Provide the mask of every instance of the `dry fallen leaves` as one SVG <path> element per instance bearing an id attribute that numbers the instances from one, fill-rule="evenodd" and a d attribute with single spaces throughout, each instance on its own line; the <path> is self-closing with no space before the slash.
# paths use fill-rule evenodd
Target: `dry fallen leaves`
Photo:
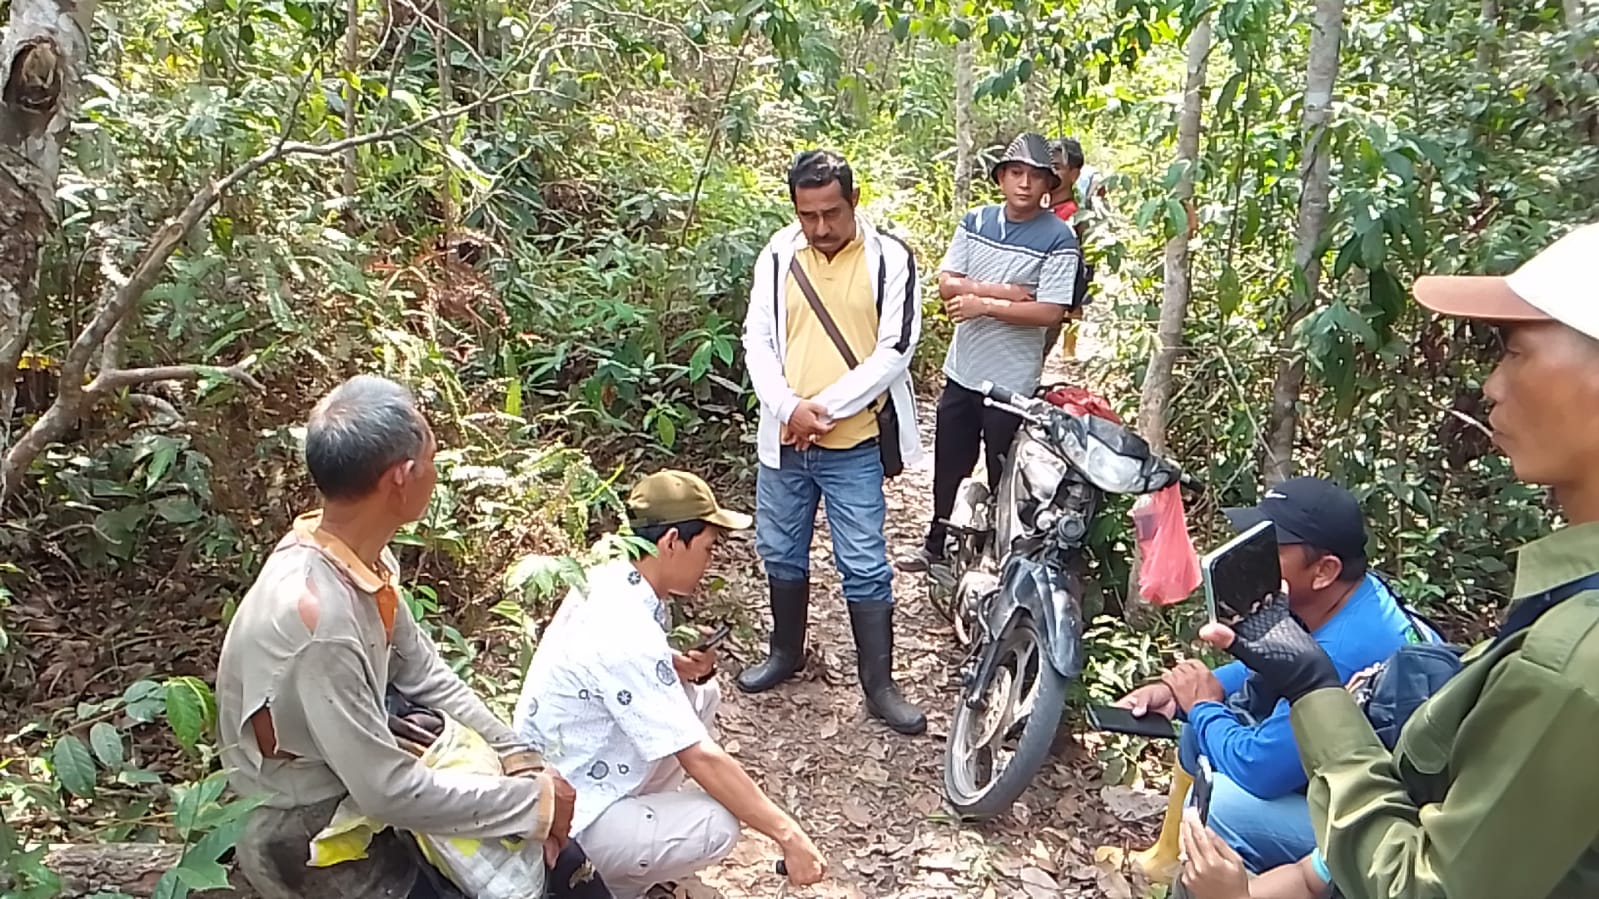
<path id="1" fill-rule="evenodd" d="M 1157 793 L 1117 785 L 1104 787 L 1101 791 L 1101 798 L 1107 810 L 1120 821 L 1136 821 L 1152 817 L 1164 811 L 1167 798 Z"/>
<path id="2" fill-rule="evenodd" d="M 843 801 L 841 809 L 845 817 L 852 823 L 861 828 L 870 826 L 874 819 L 872 814 L 862 802 L 854 797 L 848 797 Z"/>

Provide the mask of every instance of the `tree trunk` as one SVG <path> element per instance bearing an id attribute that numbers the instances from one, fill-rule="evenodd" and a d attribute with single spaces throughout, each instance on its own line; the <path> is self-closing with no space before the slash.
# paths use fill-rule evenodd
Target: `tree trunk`
<path id="1" fill-rule="evenodd" d="M 1167 432 L 1170 402 L 1174 391 L 1173 371 L 1182 343 L 1184 325 L 1191 292 L 1189 233 L 1185 231 L 1173 236 L 1165 246 L 1164 291 L 1155 346 L 1144 381 L 1139 410 L 1139 432 L 1159 454 L 1168 453 Z M 1193 172 L 1198 161 L 1201 132 L 1201 115 L 1208 57 L 1212 41 L 1211 21 L 1208 14 L 1193 28 L 1186 45 L 1186 76 L 1178 129 L 1178 163 L 1187 166 L 1176 187 L 1176 195 L 1186 208 L 1191 205 L 1194 192 Z"/>
<path id="2" fill-rule="evenodd" d="M 357 68 L 361 65 L 359 55 L 359 20 L 360 0 L 346 0 L 346 28 L 343 52 L 344 69 L 352 77 L 343 85 L 345 137 L 357 134 L 357 106 L 359 93 L 353 82 Z M 342 191 L 352 205 L 346 207 L 347 213 L 353 215 L 353 201 L 358 189 L 358 149 L 352 146 L 344 153 L 342 180 Z"/>
<path id="3" fill-rule="evenodd" d="M 120 892 L 142 899 L 151 896 L 160 877 L 178 864 L 184 849 L 179 845 L 121 843 L 117 844 L 64 844 L 51 847 L 44 864 L 60 877 L 63 884 L 62 899 L 75 899 L 103 892 L 110 893 Z M 233 890 L 205 890 L 188 893 L 191 899 L 254 899 L 258 896 L 238 873 L 229 875 Z"/>
<path id="4" fill-rule="evenodd" d="M 1491 74 L 1497 62 L 1497 42 L 1500 13 L 1499 0 L 1480 0 L 1480 18 L 1484 32 L 1477 46 L 1477 62 L 1479 70 L 1486 80 Z"/>
<path id="5" fill-rule="evenodd" d="M 1581 28 L 1583 24 L 1584 0 L 1563 0 L 1563 8 L 1565 24 L 1568 29 L 1577 30 Z"/>
<path id="6" fill-rule="evenodd" d="M 1184 325 L 1191 294 L 1190 231 L 1184 230 L 1174 235 L 1165 246 L 1164 289 L 1156 340 L 1143 385 L 1138 416 L 1138 430 L 1154 451 L 1164 456 L 1169 452 L 1167 437 L 1170 404 L 1175 388 L 1173 372 L 1182 344 Z M 1177 162 L 1186 166 L 1176 186 L 1176 195 L 1186 208 L 1191 208 L 1194 191 L 1194 172 L 1199 156 L 1203 95 L 1212 40 L 1211 18 L 1207 13 L 1194 27 L 1185 45 L 1186 69 L 1183 98 L 1179 117 Z M 1122 616 L 1132 625 L 1141 625 L 1150 618 L 1151 608 L 1138 589 L 1142 560 L 1135 543 L 1131 561 L 1128 590 Z"/>
<path id="7" fill-rule="evenodd" d="M 1283 322 L 1280 340 L 1283 349 L 1274 384 L 1263 481 L 1270 487 L 1292 476 L 1295 470 L 1294 451 L 1297 436 L 1298 406 L 1304 382 L 1306 366 L 1302 351 L 1295 346 L 1294 330 L 1317 304 L 1322 272 L 1322 258 L 1329 207 L 1331 150 L 1330 139 L 1331 100 L 1337 72 L 1344 13 L 1344 0 L 1317 0 L 1312 28 L 1302 122 L 1303 148 L 1300 163 L 1301 191 L 1299 199 L 1293 264 L 1298 275 Z"/>
<path id="8" fill-rule="evenodd" d="M 953 183 L 954 214 L 958 217 L 964 214 L 971 204 L 972 161 L 973 145 L 972 125 L 974 98 L 973 74 L 974 64 L 974 49 L 972 41 L 968 39 L 957 42 L 956 56 L 954 114 L 956 147 Z"/>
<path id="9" fill-rule="evenodd" d="M 450 44 L 452 21 L 449 10 L 449 0 L 438 0 L 436 7 L 435 53 L 441 108 L 455 106 L 451 60 L 452 50 Z M 455 166 L 445 152 L 452 142 L 455 121 L 444 120 L 439 123 L 440 152 L 444 162 L 444 181 L 440 193 L 441 215 L 443 219 L 443 233 L 450 236 L 457 229 L 459 215 L 454 196 L 456 180 Z"/>
<path id="10" fill-rule="evenodd" d="M 88 52 L 88 26 L 93 16 L 93 0 L 11 0 L 9 22 L 0 41 L 0 143 L 0 450 L 10 444 L 19 361 L 26 348 L 37 294 L 42 248 L 58 221 L 55 194 L 62 153 L 77 106 L 77 93 Z"/>

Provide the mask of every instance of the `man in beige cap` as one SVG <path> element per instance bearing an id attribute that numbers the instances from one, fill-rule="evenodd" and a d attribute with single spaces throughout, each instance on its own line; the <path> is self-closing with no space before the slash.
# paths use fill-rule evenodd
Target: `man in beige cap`
<path id="1" fill-rule="evenodd" d="M 632 533 L 654 545 L 655 551 L 640 558 L 603 564 L 587 572 L 585 588 L 571 591 L 543 636 L 530 666 L 514 716 L 516 728 L 578 791 L 571 831 L 615 895 L 625 899 L 688 876 L 728 855 L 739 837 L 741 821 L 778 842 L 792 884 L 811 884 L 823 878 L 827 865 L 810 839 L 790 816 L 777 807 L 710 734 L 721 693 L 715 681 L 715 650 L 677 652 L 668 644 L 668 597 L 690 595 L 700 584 L 716 546 L 727 532 L 750 528 L 751 516 L 722 508 L 704 480 L 685 472 L 664 470 L 640 480 L 627 502 Z M 684 788 L 685 776 L 697 786 Z"/>
<path id="2" fill-rule="evenodd" d="M 1503 330 L 1505 354 L 1484 386 L 1495 440 L 1522 481 L 1550 487 L 1566 522 L 1553 533 L 1518 550 L 1513 604 L 1495 638 L 1470 650 L 1465 667 L 1409 717 L 1392 752 L 1385 748 L 1323 650 L 1281 607 L 1273 607 L 1234 629 L 1208 624 L 1201 635 L 1254 668 L 1262 683 L 1290 702 L 1296 740 L 1309 780 L 1309 801 L 1320 854 L 1333 884 L 1345 899 L 1591 897 L 1599 894 L 1599 771 L 1593 760 L 1599 740 L 1599 414 L 1599 231 L 1598 222 L 1573 230 L 1507 277 L 1424 277 L 1414 286 L 1418 301 L 1440 314 L 1495 324 Z"/>

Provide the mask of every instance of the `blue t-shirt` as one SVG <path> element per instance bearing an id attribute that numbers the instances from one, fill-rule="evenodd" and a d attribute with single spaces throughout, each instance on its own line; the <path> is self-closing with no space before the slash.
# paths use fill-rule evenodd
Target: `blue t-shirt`
<path id="1" fill-rule="evenodd" d="M 1288 702 L 1279 700 L 1270 714 L 1256 724 L 1246 723 L 1228 704 L 1201 702 L 1189 712 L 1179 751 L 1185 768 L 1191 770 L 1196 753 L 1207 755 L 1213 767 L 1253 795 L 1270 800 L 1302 790 L 1308 783 L 1294 739 Z M 1356 673 L 1389 657 L 1403 644 L 1429 641 L 1433 636 L 1421 634 L 1383 582 L 1369 573 L 1341 609 L 1312 634 L 1333 662 L 1341 680 L 1346 682 Z M 1251 672 L 1237 660 L 1214 671 L 1230 701 L 1238 698 Z"/>

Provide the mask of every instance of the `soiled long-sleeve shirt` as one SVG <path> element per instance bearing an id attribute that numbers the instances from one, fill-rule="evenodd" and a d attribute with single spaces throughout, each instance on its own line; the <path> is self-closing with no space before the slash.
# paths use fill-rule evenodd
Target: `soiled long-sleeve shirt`
<path id="1" fill-rule="evenodd" d="M 1480 650 L 1470 663 L 1410 716 L 1390 754 L 1347 690 L 1316 690 L 1293 705 L 1292 720 L 1301 757 L 1310 776 L 1309 799 L 1317 841 L 1338 891 L 1349 899 L 1566 899 L 1599 896 L 1599 772 L 1593 757 L 1599 738 L 1599 591 L 1589 590 L 1565 600 L 1518 634 Z M 1520 550 L 1514 596 L 1522 602 L 1599 571 L 1599 523 L 1567 527 Z"/>
<path id="2" fill-rule="evenodd" d="M 398 828 L 440 836 L 545 838 L 553 818 L 554 792 L 549 779 L 495 777 L 432 769 L 398 746 L 388 727 L 383 697 L 389 684 L 414 701 L 448 714 L 477 732 L 502 753 L 521 747 L 521 742 L 443 662 L 398 596 L 395 559 L 385 549 L 379 571 L 365 564 L 341 541 L 319 528 L 319 512 L 301 517 L 278 545 L 240 605 L 224 639 L 217 677 L 218 723 L 222 760 L 231 770 L 230 783 L 241 796 L 265 795 L 267 807 L 294 808 L 349 794 L 361 813 Z M 278 752 L 264 756 L 250 721 L 262 707 L 269 711 Z"/>

